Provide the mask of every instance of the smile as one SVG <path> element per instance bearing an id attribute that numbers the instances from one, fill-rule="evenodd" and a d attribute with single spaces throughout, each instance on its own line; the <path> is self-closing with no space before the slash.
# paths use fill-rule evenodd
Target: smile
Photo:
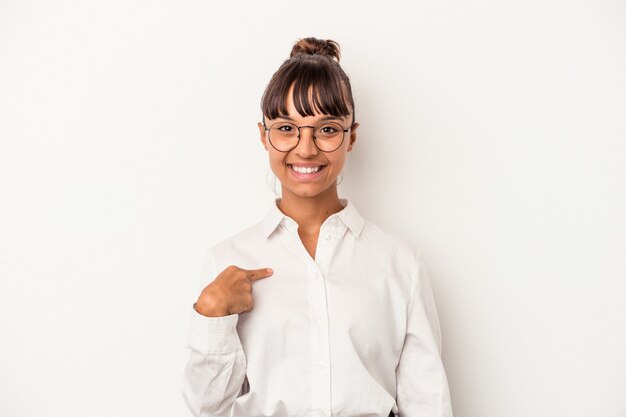
<path id="1" fill-rule="evenodd" d="M 292 165 L 288 165 L 292 168 L 291 169 L 299 173 L 304 174 L 309 174 L 314 173 L 320 171 L 324 167 L 323 165 L 315 167 L 301 167 Z"/>
<path id="2" fill-rule="evenodd" d="M 320 176 L 320 173 L 324 170 L 326 166 L 324 165 L 319 166 L 315 167 L 299 167 L 289 164 L 290 170 L 297 179 L 314 179 Z"/>

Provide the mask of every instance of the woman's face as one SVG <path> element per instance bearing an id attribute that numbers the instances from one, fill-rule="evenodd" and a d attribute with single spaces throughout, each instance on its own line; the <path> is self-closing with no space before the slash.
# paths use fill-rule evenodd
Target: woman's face
<path id="1" fill-rule="evenodd" d="M 262 144 L 268 152 L 271 169 L 282 185 L 283 195 L 290 193 L 303 197 L 313 197 L 335 189 L 337 178 L 344 166 L 347 152 L 351 151 L 356 138 L 356 131 L 358 123 L 354 124 L 350 130 L 344 134 L 344 141 L 337 150 L 330 152 L 323 152 L 316 147 L 313 137 L 313 128 L 301 128 L 300 139 L 297 146 L 288 152 L 281 152 L 275 149 L 270 143 L 263 125 L 260 121 L 258 125 Z M 303 117 L 295 109 L 292 98 L 292 89 L 290 89 L 286 103 L 289 117 L 287 118 L 266 119 L 265 123 L 268 128 L 274 123 L 281 121 L 288 121 L 298 126 L 314 126 L 319 124 L 326 115 L 320 114 Z M 292 169 L 292 165 L 309 166 L 323 166 L 322 170 L 316 174 L 308 175 L 299 174 Z M 352 119 L 352 113 L 346 117 L 341 117 L 331 120 L 337 122 L 346 129 L 350 127 Z"/>

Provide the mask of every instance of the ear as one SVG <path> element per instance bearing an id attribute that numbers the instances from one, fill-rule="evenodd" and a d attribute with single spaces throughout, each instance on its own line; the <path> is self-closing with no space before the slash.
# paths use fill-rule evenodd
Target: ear
<path id="1" fill-rule="evenodd" d="M 352 127 L 350 131 L 350 140 L 349 145 L 347 149 L 348 153 L 352 149 L 353 145 L 356 140 L 356 131 L 359 126 L 359 123 L 355 122 Z"/>
<path id="2" fill-rule="evenodd" d="M 260 135 L 260 138 L 261 142 L 266 150 L 268 150 L 267 139 L 266 133 L 267 133 L 263 124 L 264 123 L 258 122 L 258 126 Z"/>

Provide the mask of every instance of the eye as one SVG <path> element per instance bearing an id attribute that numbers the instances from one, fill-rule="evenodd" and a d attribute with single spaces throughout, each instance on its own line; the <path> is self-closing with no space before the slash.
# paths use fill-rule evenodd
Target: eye
<path id="1" fill-rule="evenodd" d="M 317 133 L 320 137 L 331 138 L 333 138 L 341 135 L 339 134 L 343 132 L 341 126 L 335 123 L 328 123 L 323 125 L 322 125 L 318 128 Z"/>
<path id="2" fill-rule="evenodd" d="M 338 131 L 335 127 L 328 125 L 320 127 L 320 131 L 321 133 L 330 134 L 335 133 Z"/>
<path id="3" fill-rule="evenodd" d="M 286 124 L 284 125 L 280 125 L 276 127 L 277 130 L 283 132 L 290 132 L 294 131 L 294 127 L 290 125 Z"/>

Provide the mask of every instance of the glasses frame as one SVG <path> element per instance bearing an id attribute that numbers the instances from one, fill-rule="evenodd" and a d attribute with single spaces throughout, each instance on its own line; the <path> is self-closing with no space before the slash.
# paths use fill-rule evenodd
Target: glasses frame
<path id="1" fill-rule="evenodd" d="M 301 128 L 313 128 L 313 141 L 316 147 L 321 151 L 327 153 L 333 152 L 341 147 L 345 139 L 345 133 L 352 129 L 355 123 L 354 120 L 351 125 L 346 130 L 339 122 L 328 122 L 339 125 L 342 129 L 342 139 L 339 145 L 332 151 L 321 150 L 317 144 L 317 138 L 315 135 L 315 130 L 316 126 L 299 126 L 294 123 L 289 121 L 283 122 L 276 122 L 271 124 L 268 129 L 265 122 L 264 116 L 262 121 L 264 128 L 268 133 L 268 138 L 270 143 L 274 149 L 280 152 L 286 153 L 296 148 L 299 144 L 301 137 Z M 288 123 L 294 126 L 298 129 L 297 141 L 295 145 L 290 149 L 286 151 L 280 150 L 276 148 L 273 144 L 271 140 L 271 136 L 269 133 L 270 129 L 277 123 Z"/>

